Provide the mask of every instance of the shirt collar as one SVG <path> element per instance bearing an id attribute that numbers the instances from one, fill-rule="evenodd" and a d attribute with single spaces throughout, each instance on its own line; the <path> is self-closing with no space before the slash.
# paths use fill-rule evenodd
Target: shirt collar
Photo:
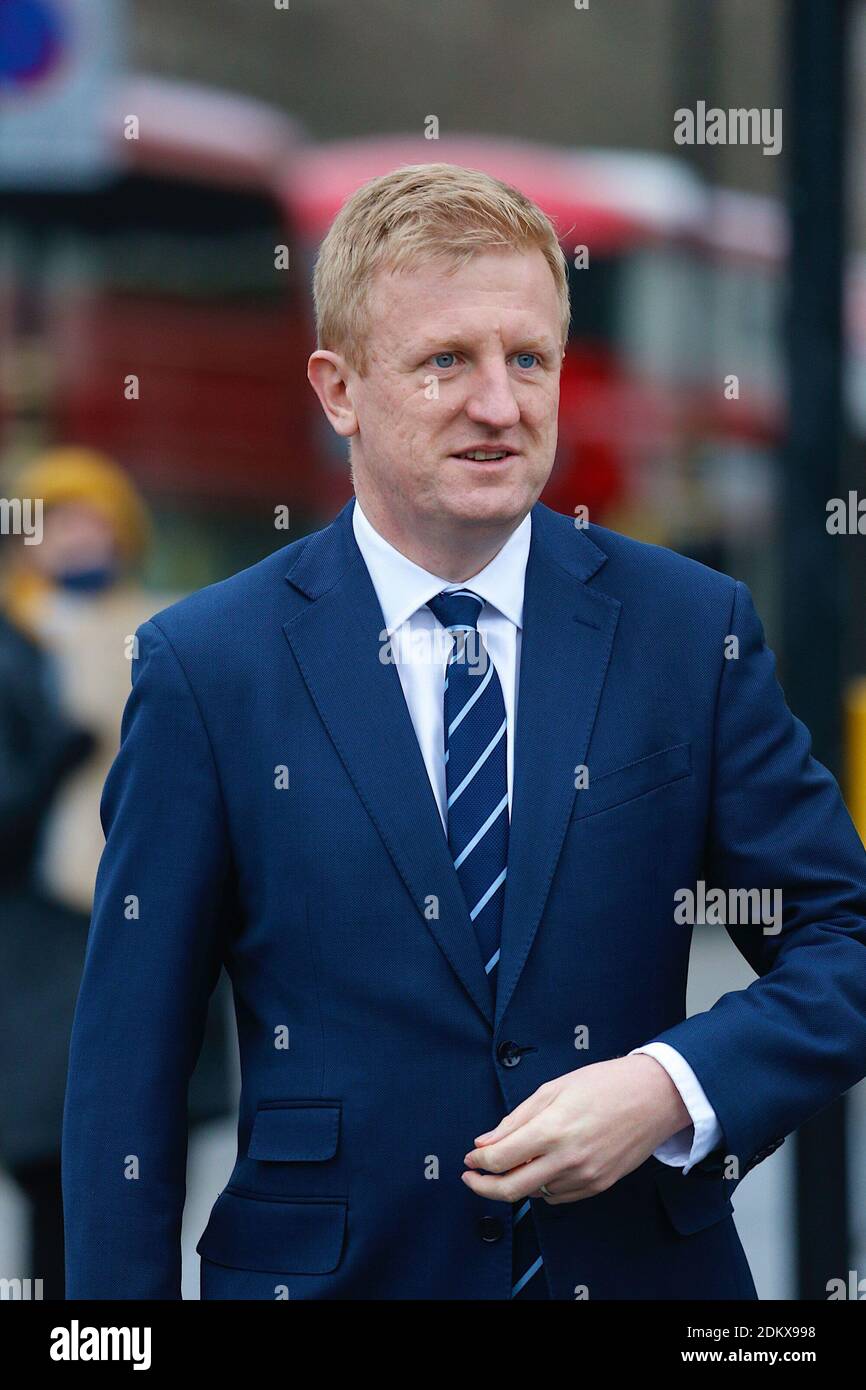
<path id="1" fill-rule="evenodd" d="M 354 533 L 380 602 L 387 631 L 390 635 L 443 589 L 469 588 L 498 610 L 518 628 L 522 628 L 525 574 L 531 538 L 531 513 L 526 516 L 491 561 L 478 573 L 462 583 L 446 580 L 425 570 L 399 551 L 377 532 L 364 513 L 356 497 L 352 515 Z"/>

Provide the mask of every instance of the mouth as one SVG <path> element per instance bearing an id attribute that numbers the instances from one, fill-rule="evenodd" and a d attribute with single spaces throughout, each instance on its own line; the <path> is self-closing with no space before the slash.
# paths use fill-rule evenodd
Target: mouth
<path id="1" fill-rule="evenodd" d="M 517 457 L 516 452 L 507 448 L 500 449 L 473 449 L 450 455 L 449 457 L 471 467 L 491 469 L 505 465 Z"/>

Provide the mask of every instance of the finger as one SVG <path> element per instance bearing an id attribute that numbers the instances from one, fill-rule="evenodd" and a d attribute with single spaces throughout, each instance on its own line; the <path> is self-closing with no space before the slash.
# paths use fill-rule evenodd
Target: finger
<path id="1" fill-rule="evenodd" d="M 539 1191 L 538 1195 L 549 1205 L 558 1205 L 583 1200 L 591 1196 L 596 1195 L 594 1191 L 585 1187 L 579 1188 L 572 1187 L 561 1191 L 550 1190 L 550 1195 Z"/>
<path id="2" fill-rule="evenodd" d="M 464 1158 L 465 1165 L 472 1169 L 496 1173 L 504 1173 L 551 1152 L 557 1140 L 545 1115 L 546 1107 L 542 1111 L 527 1118 L 523 1124 L 507 1134 L 469 1152 Z"/>
<path id="3" fill-rule="evenodd" d="M 552 1197 L 558 1196 L 566 1190 L 574 1190 L 577 1185 L 574 1176 L 568 1172 L 562 1172 L 559 1177 L 550 1180 L 528 1195 L 533 1198 L 548 1200 Z"/>
<path id="4" fill-rule="evenodd" d="M 474 1137 L 473 1143 L 477 1146 L 485 1145 L 504 1137 L 526 1122 L 530 1118 L 545 1109 L 555 1097 L 552 1093 L 545 1094 L 544 1088 L 539 1088 L 512 1111 L 507 1114 L 494 1129 Z"/>
<path id="5" fill-rule="evenodd" d="M 523 1199 L 539 1189 L 541 1184 L 553 1179 L 557 1170 L 555 1164 L 548 1158 L 540 1158 L 502 1175 L 493 1175 L 470 1171 L 462 1173 L 462 1180 L 477 1195 L 493 1200 L 511 1203 Z"/>

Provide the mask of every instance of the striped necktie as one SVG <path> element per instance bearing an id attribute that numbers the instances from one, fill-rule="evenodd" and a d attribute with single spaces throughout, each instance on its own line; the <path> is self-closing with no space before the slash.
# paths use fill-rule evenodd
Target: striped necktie
<path id="1" fill-rule="evenodd" d="M 509 828 L 507 769 L 507 719 L 500 680 L 476 626 L 485 601 L 469 589 L 444 591 L 429 601 L 429 608 L 454 639 L 446 671 L 444 695 L 444 753 L 446 772 L 448 842 L 477 938 L 483 963 L 495 993 L 507 868 Z M 513 1212 L 512 1298 L 547 1298 L 540 1253 L 528 1198 Z"/>

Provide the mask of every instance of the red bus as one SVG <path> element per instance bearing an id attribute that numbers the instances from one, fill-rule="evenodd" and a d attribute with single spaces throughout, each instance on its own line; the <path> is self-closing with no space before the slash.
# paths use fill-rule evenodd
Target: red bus
<path id="1" fill-rule="evenodd" d="M 293 509 L 291 535 L 328 519 L 349 493 L 346 445 L 331 432 L 305 379 L 306 359 L 314 344 L 310 279 L 316 248 L 341 203 L 363 181 L 401 165 L 442 159 L 486 170 L 520 187 L 554 218 L 571 269 L 572 325 L 562 379 L 559 448 L 544 500 L 565 514 L 587 505 L 591 518 L 737 568 L 762 590 L 759 568 L 773 516 L 773 452 L 782 428 L 777 311 L 783 243 L 780 212 L 766 200 L 706 191 L 680 162 L 654 155 L 577 151 L 472 135 L 432 141 L 402 135 L 310 145 L 295 121 L 260 103 L 184 84 L 139 77 L 123 92 L 123 107 L 139 116 L 140 139 L 123 142 L 124 172 L 101 190 L 6 197 L 0 224 L 0 350 L 13 353 L 23 340 L 38 340 L 43 356 L 45 434 L 105 448 L 127 466 L 164 514 L 156 535 L 172 555 L 160 580 L 192 586 L 273 548 L 273 508 L 283 503 Z M 194 532 L 196 563 L 183 566 L 177 555 Z M 588 247 L 589 267 L 575 265 L 575 249 Z M 734 373 L 740 394 L 730 399 L 723 384 Z M 128 399 L 128 379 L 138 379 L 138 399 Z"/>

